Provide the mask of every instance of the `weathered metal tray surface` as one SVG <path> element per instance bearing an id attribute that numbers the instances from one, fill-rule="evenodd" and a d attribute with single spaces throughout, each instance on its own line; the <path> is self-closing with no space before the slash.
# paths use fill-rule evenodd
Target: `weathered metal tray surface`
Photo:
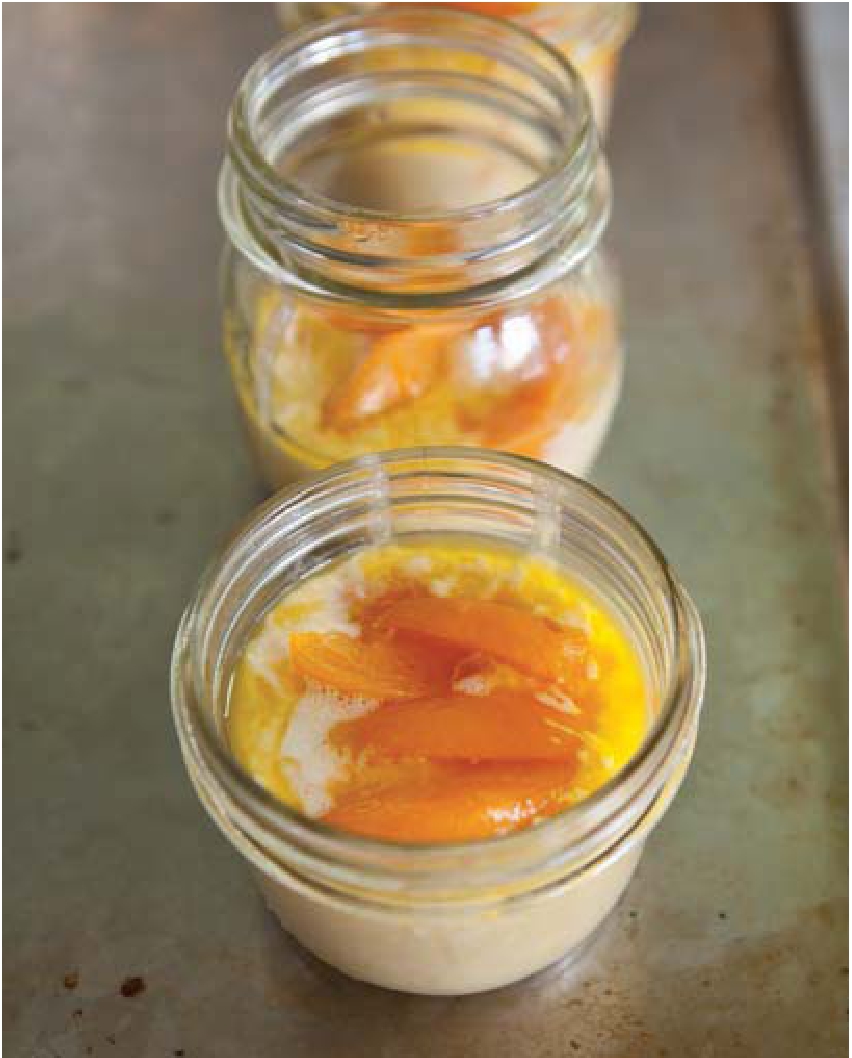
<path id="1" fill-rule="evenodd" d="M 613 236 L 627 295 L 630 360 L 625 399 L 595 479 L 644 521 L 682 574 L 706 620 L 711 671 L 697 759 L 677 802 L 650 843 L 640 872 L 594 953 L 576 970 L 554 970 L 508 991 L 460 1000 L 410 998 L 358 985 L 313 961 L 287 942 L 264 909 L 243 866 L 202 814 L 182 770 L 167 705 L 166 669 L 175 622 L 206 558 L 257 497 L 218 351 L 215 273 L 220 239 L 213 196 L 228 100 L 239 74 L 277 31 L 268 5 L 32 5 L 6 8 L 5 378 L 6 382 L 5 701 L 6 735 L 6 1040 L 9 1056 L 222 1056 L 548 1058 L 835 1057 L 844 1051 L 846 976 L 846 720 L 841 541 L 835 517 L 821 369 L 824 348 L 782 62 L 772 7 L 747 4 L 649 4 L 627 55 L 610 145 L 618 199 Z"/>

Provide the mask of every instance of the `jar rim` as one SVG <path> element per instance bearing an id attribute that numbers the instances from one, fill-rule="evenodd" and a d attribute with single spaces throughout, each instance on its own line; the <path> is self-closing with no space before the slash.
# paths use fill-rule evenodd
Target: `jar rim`
<path id="1" fill-rule="evenodd" d="M 616 50 L 622 46 L 632 31 L 637 20 L 637 2 L 614 2 L 609 3 L 557 4 L 539 4 L 535 10 L 508 16 L 501 16 L 537 33 L 543 20 L 554 7 L 575 9 L 581 7 L 585 9 L 573 22 L 571 28 L 572 39 L 576 39 L 576 33 L 582 34 L 583 39 L 577 42 L 583 46 L 594 47 L 606 46 Z M 317 7 L 330 9 L 327 18 L 335 17 L 344 5 L 340 3 L 324 4 L 308 3 L 296 3 L 291 5 L 281 4 L 281 8 L 291 7 L 313 9 Z M 383 5 L 367 4 L 358 6 L 368 9 Z M 446 6 L 438 2 L 431 6 Z"/>
<path id="2" fill-rule="evenodd" d="M 661 769 L 674 761 L 695 726 L 703 692 L 705 669 L 703 633 L 697 612 L 654 541 L 627 511 L 593 485 L 525 457 L 466 448 L 401 449 L 357 458 L 276 495 L 246 519 L 217 558 L 210 563 L 178 628 L 172 661 L 171 680 L 173 712 L 187 762 L 208 770 L 208 779 L 232 809 L 236 805 L 257 817 L 260 833 L 271 826 L 287 851 L 296 850 L 303 863 L 326 859 L 337 865 L 342 876 L 353 869 L 387 875 L 380 861 L 390 852 L 407 879 L 470 866 L 471 858 L 502 853 L 501 859 L 545 849 L 554 863 L 574 862 L 585 848 L 592 859 L 617 846 L 625 830 L 617 827 L 625 787 L 631 784 L 642 791 L 662 788 Z M 557 486 L 569 484 L 628 529 L 655 560 L 671 610 L 675 653 L 669 684 L 657 715 L 641 745 L 617 773 L 585 799 L 523 831 L 464 842 L 404 843 L 360 836 L 335 829 L 280 802 L 241 767 L 215 731 L 207 709 L 203 708 L 197 643 L 199 615 L 228 562 L 239 562 L 240 551 L 251 547 L 255 536 L 269 530 L 275 516 L 353 474 L 385 474 L 395 465 L 437 469 L 449 463 L 471 468 L 486 465 Z"/>
<path id="3" fill-rule="evenodd" d="M 377 306 L 415 308 L 434 305 L 436 296 L 451 303 L 468 304 L 490 297 L 496 284 L 503 298 L 529 294 L 530 263 L 541 258 L 539 286 L 575 266 L 597 242 L 609 218 L 609 177 L 599 151 L 596 127 L 584 81 L 561 52 L 516 22 L 467 11 L 408 4 L 346 16 L 303 28 L 257 59 L 242 80 L 229 114 L 229 150 L 219 180 L 219 211 L 230 241 L 256 265 L 276 278 L 319 296 L 343 297 L 367 293 Z M 257 111 L 304 69 L 322 68 L 322 63 L 408 42 L 424 48 L 449 49 L 493 58 L 535 80 L 547 103 L 524 95 L 525 105 L 538 107 L 540 124 L 547 117 L 557 144 L 544 172 L 524 185 L 498 197 L 450 208 L 392 211 L 337 200 L 278 171 L 266 153 L 257 124 Z M 401 250 L 424 225 L 451 226 L 465 246 L 423 254 Z M 466 269 L 465 285 L 412 290 L 375 278 L 395 267 L 432 279 Z M 506 280 L 518 286 L 517 292 L 503 289 Z"/>
<path id="4" fill-rule="evenodd" d="M 572 4 L 565 6 L 590 8 L 585 18 L 580 17 L 571 28 L 572 40 L 578 29 L 584 34 L 584 39 L 578 42 L 582 47 L 593 48 L 607 47 L 615 51 L 623 46 L 635 26 L 638 15 L 638 4 L 634 2 L 614 2 L 612 3 Z M 551 6 L 556 5 L 542 4 L 534 11 L 518 15 L 523 25 L 535 32 L 540 32 L 539 26 Z"/>
<path id="5" fill-rule="evenodd" d="M 274 193 L 276 183 L 295 202 L 301 200 L 324 209 L 329 219 L 354 217 L 378 222 L 417 223 L 426 220 L 461 220 L 479 217 L 496 209 L 505 210 L 540 199 L 544 190 L 553 185 L 558 172 L 551 172 L 498 199 L 479 202 L 467 207 L 417 211 L 409 214 L 342 203 L 313 190 L 306 194 L 304 186 L 286 179 L 273 168 L 251 133 L 247 102 L 270 76 L 275 66 L 320 43 L 330 51 L 335 38 L 372 29 L 382 30 L 383 24 L 401 16 L 419 21 L 431 31 L 424 39 L 429 44 L 436 18 L 456 23 L 461 30 L 482 24 L 494 32 L 506 35 L 510 44 L 513 37 L 522 37 L 527 46 L 554 63 L 567 84 L 558 91 L 564 101 L 575 94 L 589 100 L 583 80 L 574 67 L 558 50 L 523 26 L 503 19 L 465 10 L 437 10 L 434 5 L 415 3 L 394 11 L 379 10 L 343 16 L 287 35 L 281 43 L 258 58 L 244 76 L 236 94 L 229 123 L 231 134 L 231 159 L 243 178 L 251 179 L 255 175 L 250 168 L 256 166 L 269 182 Z M 552 168 L 562 171 L 574 163 L 595 131 L 591 108 L 587 105 L 584 117 Z M 558 87 L 554 79 L 549 78 L 554 88 Z"/>

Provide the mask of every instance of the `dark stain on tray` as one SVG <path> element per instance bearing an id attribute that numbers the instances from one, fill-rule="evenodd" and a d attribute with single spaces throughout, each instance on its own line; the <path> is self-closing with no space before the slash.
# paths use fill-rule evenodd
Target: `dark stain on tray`
<path id="1" fill-rule="evenodd" d="M 3 554 L 4 562 L 9 565 L 17 564 L 23 556 L 23 554 L 18 533 L 13 530 L 9 532 Z"/>
<path id="2" fill-rule="evenodd" d="M 77 971 L 70 971 L 63 976 L 63 984 L 66 989 L 73 990 L 78 986 L 79 980 L 79 975 Z"/>
<path id="3" fill-rule="evenodd" d="M 127 998 L 134 998 L 146 990 L 146 982 L 141 976 L 127 977 L 122 983 L 120 989 L 121 995 Z"/>

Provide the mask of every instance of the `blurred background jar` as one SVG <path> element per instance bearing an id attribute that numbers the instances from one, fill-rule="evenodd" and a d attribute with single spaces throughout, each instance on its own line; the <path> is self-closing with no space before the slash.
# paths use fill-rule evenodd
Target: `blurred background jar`
<path id="1" fill-rule="evenodd" d="M 252 448 L 270 488 L 346 457 L 397 447 L 436 444 L 484 446 L 534 456 L 580 476 L 587 472 L 607 431 L 620 388 L 622 368 L 613 277 L 597 246 L 609 215 L 609 181 L 583 83 L 568 62 L 510 23 L 448 9 L 382 5 L 374 11 L 308 28 L 289 36 L 249 70 L 231 108 L 229 149 L 220 180 L 220 213 L 231 244 L 224 266 L 224 345 Z"/>
<path id="2" fill-rule="evenodd" d="M 464 9 L 492 16 L 511 19 L 528 30 L 539 35 L 566 56 L 583 75 L 592 103 L 592 107 L 601 132 L 606 132 L 611 114 L 620 54 L 635 25 L 638 5 L 630 3 L 493 3 L 462 2 L 434 5 Z M 356 9 L 364 10 L 390 4 L 362 3 L 276 3 L 282 25 L 290 29 L 351 13 Z"/>

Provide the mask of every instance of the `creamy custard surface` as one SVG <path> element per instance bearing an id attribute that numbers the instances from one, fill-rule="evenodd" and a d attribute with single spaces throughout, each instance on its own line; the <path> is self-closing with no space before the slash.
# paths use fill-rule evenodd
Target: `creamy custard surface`
<path id="1" fill-rule="evenodd" d="M 583 799 L 615 775 L 640 746 L 653 710 L 637 651 L 618 621 L 585 589 L 543 558 L 449 539 L 438 543 L 394 544 L 365 550 L 320 572 L 283 596 L 253 631 L 233 675 L 227 721 L 231 749 L 242 767 L 281 801 L 344 831 L 404 842 L 458 841 L 498 835 L 531 826 Z"/>

